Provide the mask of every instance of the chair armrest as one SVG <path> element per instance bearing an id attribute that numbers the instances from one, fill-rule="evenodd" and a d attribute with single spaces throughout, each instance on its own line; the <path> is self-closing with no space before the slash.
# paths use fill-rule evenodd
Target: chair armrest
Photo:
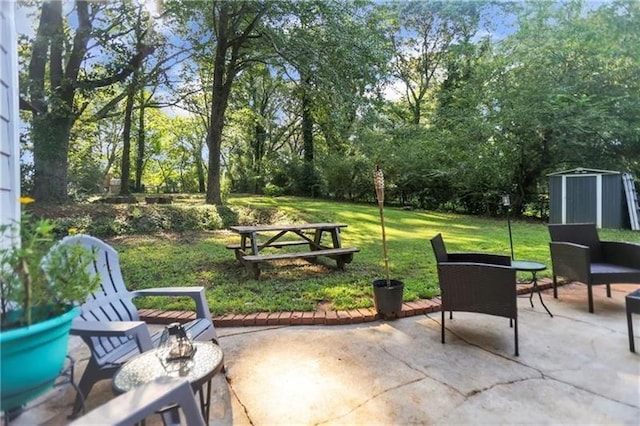
<path id="1" fill-rule="evenodd" d="M 588 283 L 590 279 L 590 250 L 589 246 L 566 242 L 549 242 L 553 273 L 556 276 L 561 276 L 571 280 L 578 281 L 584 283 Z"/>
<path id="2" fill-rule="evenodd" d="M 105 322 L 80 320 L 76 319 L 72 323 L 70 334 L 81 337 L 83 340 L 94 337 L 130 337 L 134 339 L 141 352 L 154 348 L 146 323 L 141 321 L 111 321 Z"/>
<path id="3" fill-rule="evenodd" d="M 503 255 L 483 253 L 449 253 L 448 256 L 448 262 L 458 262 L 475 263 L 488 264 L 509 266 L 511 263 L 511 259 L 509 256 Z"/>
<path id="4" fill-rule="evenodd" d="M 187 380 L 169 377 L 161 377 L 151 382 L 141 385 L 117 397 L 98 407 L 71 423 L 74 426 L 86 426 L 99 424 L 126 425 L 138 424 L 161 409 L 175 403 L 182 408 L 185 415 L 185 424 L 200 426 L 205 424 L 195 399 L 191 386 Z"/>
<path id="5" fill-rule="evenodd" d="M 640 269 L 640 244 L 625 242 L 602 241 L 601 243 L 603 254 L 603 258 L 604 262 L 628 267 Z"/>
<path id="6" fill-rule="evenodd" d="M 210 311 L 206 300 L 204 287 L 200 286 L 194 286 L 192 287 L 169 287 L 144 289 L 133 291 L 131 293 L 133 297 L 148 296 L 186 296 L 190 297 L 195 301 L 196 307 L 196 314 L 197 318 L 203 318 L 211 320 Z"/>

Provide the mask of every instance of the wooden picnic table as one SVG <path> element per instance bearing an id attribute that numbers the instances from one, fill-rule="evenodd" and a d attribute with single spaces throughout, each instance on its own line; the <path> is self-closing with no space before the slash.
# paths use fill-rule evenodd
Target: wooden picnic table
<path id="1" fill-rule="evenodd" d="M 340 235 L 341 229 L 347 227 L 347 224 L 331 223 L 307 223 L 305 224 L 270 225 L 240 226 L 231 226 L 230 230 L 240 235 L 240 244 L 227 245 L 227 249 L 233 249 L 237 259 L 253 272 L 256 279 L 259 277 L 260 271 L 259 263 L 267 261 L 299 258 L 313 260 L 319 256 L 326 256 L 336 260 L 338 268 L 342 270 L 345 264 L 352 261 L 354 253 L 360 249 L 352 247 L 348 248 L 342 247 Z M 308 246 L 308 251 L 291 251 L 276 253 L 262 251 L 266 248 L 281 248 L 290 246 Z M 331 245 L 326 245 L 323 240 L 324 235 L 331 235 Z"/>

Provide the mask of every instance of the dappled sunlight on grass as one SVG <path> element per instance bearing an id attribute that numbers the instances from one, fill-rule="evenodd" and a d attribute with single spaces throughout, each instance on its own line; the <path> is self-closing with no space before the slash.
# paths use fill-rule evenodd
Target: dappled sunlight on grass
<path id="1" fill-rule="evenodd" d="M 433 227 L 446 226 L 442 221 L 437 221 L 431 220 L 424 218 L 416 217 L 414 218 L 406 218 L 402 219 L 400 223 L 405 226 L 409 226 L 424 227 L 424 226 Z"/>
<path id="2" fill-rule="evenodd" d="M 126 283 L 130 289 L 163 286 L 204 285 L 207 289 L 207 297 L 213 314 L 271 311 L 298 311 L 315 310 L 319 305 L 331 309 L 349 309 L 372 306 L 371 281 L 384 276 L 384 268 L 379 211 L 376 204 L 367 205 L 291 197 L 231 196 L 228 201 L 230 207 L 246 209 L 247 217 L 256 220 L 263 218 L 301 222 L 336 222 L 348 224 L 341 232 L 343 246 L 360 248 L 344 271 L 337 270 L 335 261 L 323 257 L 319 265 L 299 260 L 265 263 L 260 279 L 256 281 L 235 258 L 234 252 L 224 246 L 240 242 L 238 235 L 227 230 L 118 237 L 109 240 L 119 252 Z M 450 252 L 480 252 L 510 254 L 507 219 L 497 218 L 484 218 L 435 212 L 409 211 L 393 208 L 385 208 L 389 260 L 392 278 L 405 281 L 405 301 L 435 296 L 439 293 L 436 266 L 429 239 L 441 232 Z M 544 262 L 549 267 L 538 276 L 550 276 L 549 238 L 546 224 L 513 220 L 512 227 L 515 258 Z M 640 242 L 640 234 L 629 231 L 601 230 L 602 238 Z M 165 302 L 160 298 L 144 302 L 145 307 L 168 309 L 190 308 L 189 302 Z M 255 212 L 256 207 L 267 212 Z"/>

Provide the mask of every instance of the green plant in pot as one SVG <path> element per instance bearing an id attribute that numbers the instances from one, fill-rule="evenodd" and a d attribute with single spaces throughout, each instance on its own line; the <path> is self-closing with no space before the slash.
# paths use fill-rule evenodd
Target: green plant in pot
<path id="1" fill-rule="evenodd" d="M 384 215 L 384 176 L 382 171 L 377 165 L 374 171 L 374 183 L 379 209 L 382 233 L 383 253 L 386 277 L 383 279 L 377 279 L 373 281 L 374 302 L 377 312 L 386 319 L 392 319 L 397 318 L 402 309 L 403 295 L 404 285 L 402 281 L 391 279 L 388 259 L 386 235 Z"/>
<path id="2" fill-rule="evenodd" d="M 54 224 L 47 220 L 35 220 L 29 213 L 23 212 L 20 223 L 0 225 L 0 237 L 3 241 L 0 254 L 0 411 L 6 411 L 19 407 L 48 390 L 52 385 L 62 369 L 67 351 L 68 338 L 72 320 L 79 312 L 78 305 L 98 287 L 98 279 L 87 271 L 94 258 L 93 254 L 80 246 L 56 245 L 54 238 Z M 26 204 L 34 200 L 21 197 L 21 203 Z"/>

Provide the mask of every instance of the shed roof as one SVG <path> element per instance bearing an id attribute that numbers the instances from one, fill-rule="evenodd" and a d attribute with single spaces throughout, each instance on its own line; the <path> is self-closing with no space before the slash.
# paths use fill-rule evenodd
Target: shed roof
<path id="1" fill-rule="evenodd" d="M 572 174 L 595 174 L 612 175 L 621 174 L 621 172 L 617 171 L 604 170 L 594 169 L 582 168 L 577 168 L 568 170 L 556 172 L 547 174 L 547 176 L 563 175 Z"/>

